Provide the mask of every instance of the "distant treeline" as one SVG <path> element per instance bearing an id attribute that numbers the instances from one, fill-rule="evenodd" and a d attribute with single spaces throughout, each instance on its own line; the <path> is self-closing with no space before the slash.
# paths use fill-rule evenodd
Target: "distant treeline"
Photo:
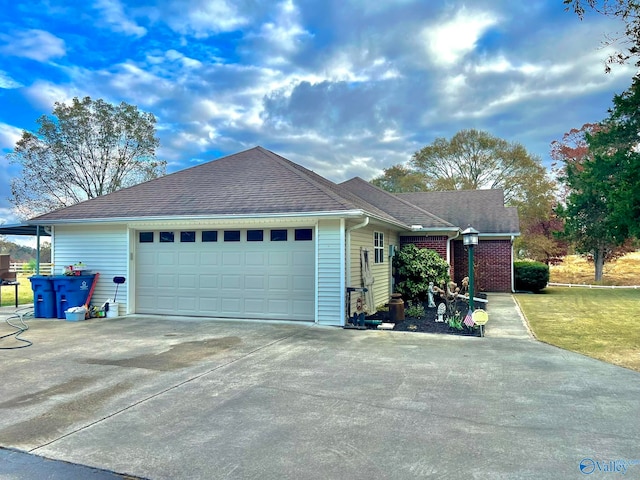
<path id="1" fill-rule="evenodd" d="M 26 246 L 16 244 L 16 243 L 0 240 L 0 254 L 9 254 L 10 256 L 11 262 L 22 263 L 26 263 L 36 258 L 36 249 Z M 46 263 L 51 262 L 51 251 L 49 242 L 41 245 L 40 254 L 40 261 Z"/>

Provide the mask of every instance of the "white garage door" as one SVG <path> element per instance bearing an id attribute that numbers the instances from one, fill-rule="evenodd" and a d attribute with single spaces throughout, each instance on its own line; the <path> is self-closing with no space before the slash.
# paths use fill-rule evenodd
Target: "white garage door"
<path id="1" fill-rule="evenodd" d="M 314 320 L 315 268 L 315 245 L 312 228 L 292 228 L 288 229 L 177 231 L 141 231 L 136 233 L 136 313 L 228 317 L 264 319 Z"/>

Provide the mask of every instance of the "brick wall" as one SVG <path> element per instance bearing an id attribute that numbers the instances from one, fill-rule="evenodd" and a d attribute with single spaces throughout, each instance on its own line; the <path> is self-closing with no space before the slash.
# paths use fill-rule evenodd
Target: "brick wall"
<path id="1" fill-rule="evenodd" d="M 475 247 L 474 256 L 475 269 L 474 274 L 476 291 L 497 292 L 511 292 L 511 240 L 480 240 L 479 244 Z M 455 240 L 453 244 L 453 265 L 455 265 L 453 276 L 454 281 L 459 284 L 464 277 L 468 275 L 468 252 L 461 240 Z"/>
<path id="2" fill-rule="evenodd" d="M 442 258 L 446 260 L 447 254 L 447 236 L 400 236 L 400 247 L 406 244 L 413 244 L 420 248 L 425 248 L 435 250 Z"/>

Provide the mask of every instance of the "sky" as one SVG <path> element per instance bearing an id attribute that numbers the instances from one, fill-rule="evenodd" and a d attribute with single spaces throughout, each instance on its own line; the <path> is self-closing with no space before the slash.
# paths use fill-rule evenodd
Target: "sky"
<path id="1" fill-rule="evenodd" d="M 156 156 L 168 161 L 168 173 L 260 145 L 339 183 L 355 176 L 370 180 L 392 165 L 408 162 L 413 153 L 439 137 L 449 138 L 462 129 L 478 128 L 510 142 L 518 142 L 549 167 L 549 144 L 571 129 L 606 118 L 613 96 L 629 87 L 635 70 L 632 66 L 614 66 L 612 73 L 604 73 L 604 62 L 611 50 L 602 41 L 624 28 L 620 21 L 589 13 L 582 22 L 558 0 L 225 0 L 158 0 L 0 1 L 0 223 L 17 223 L 10 202 L 10 179 L 21 174 L 16 165 L 10 165 L 4 155 L 12 150 L 23 129 L 35 131 L 37 117 L 52 112 L 53 104 L 87 96 L 113 103 L 127 102 L 155 115 L 161 145 Z"/>

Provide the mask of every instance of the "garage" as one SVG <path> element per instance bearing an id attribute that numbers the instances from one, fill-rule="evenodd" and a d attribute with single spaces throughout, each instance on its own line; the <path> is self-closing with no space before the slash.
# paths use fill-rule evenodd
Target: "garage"
<path id="1" fill-rule="evenodd" d="M 301 228 L 232 229 L 220 230 L 174 230 L 136 231 L 136 248 L 136 313 L 257 319 L 273 319 L 313 321 L 315 317 L 315 251 L 314 228 Z"/>

